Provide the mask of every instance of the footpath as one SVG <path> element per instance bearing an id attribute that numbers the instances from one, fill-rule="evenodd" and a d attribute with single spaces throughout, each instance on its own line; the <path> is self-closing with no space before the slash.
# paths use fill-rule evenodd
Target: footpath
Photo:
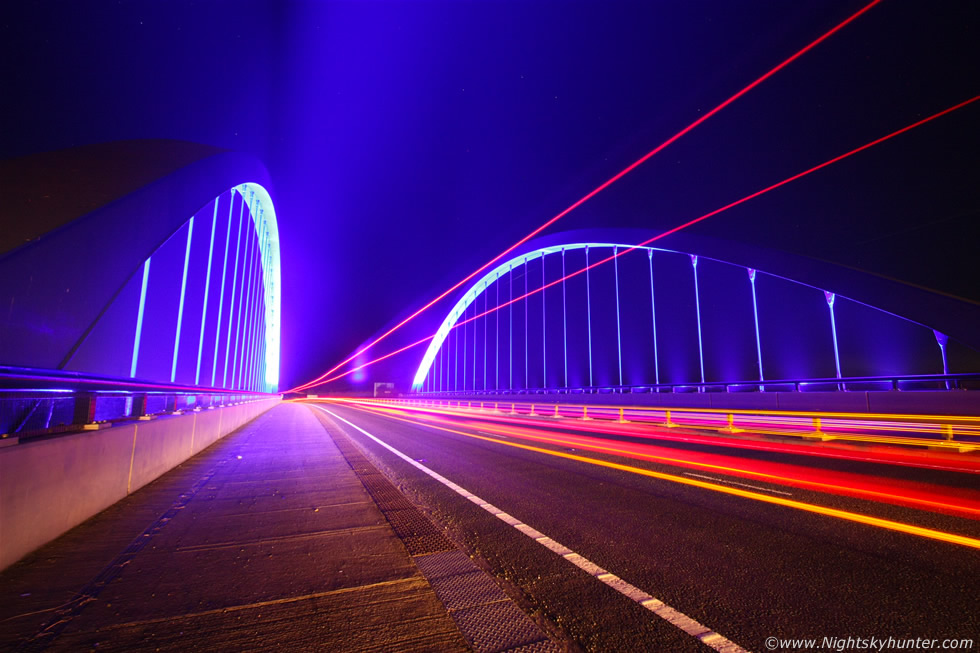
<path id="1" fill-rule="evenodd" d="M 283 403 L 132 495 L 0 573 L 0 650 L 26 651 L 255 650 L 396 651 L 546 651 L 558 648 L 460 551 L 365 460 L 347 439 L 333 433 L 304 405 Z"/>

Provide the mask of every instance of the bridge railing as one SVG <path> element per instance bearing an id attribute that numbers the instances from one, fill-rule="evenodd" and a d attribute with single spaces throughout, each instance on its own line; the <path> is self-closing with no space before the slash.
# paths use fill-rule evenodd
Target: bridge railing
<path id="1" fill-rule="evenodd" d="M 252 402 L 268 398 L 270 394 L 259 392 L 230 391 L 226 389 L 195 387 L 145 382 L 129 379 L 118 379 L 61 371 L 14 368 L 0 368 L 0 447 L 24 439 L 87 430 L 96 430 L 120 421 L 152 419 L 156 416 L 203 410 Z"/>
<path id="2" fill-rule="evenodd" d="M 727 382 L 627 385 L 605 385 L 547 388 L 535 387 L 527 388 L 476 390 L 460 390 L 422 391 L 415 394 L 422 395 L 456 396 L 491 395 L 647 393 L 736 392 L 810 392 L 833 391 L 919 391 L 942 390 L 980 390 L 980 373 L 941 374 L 789 379 L 779 380 Z"/>

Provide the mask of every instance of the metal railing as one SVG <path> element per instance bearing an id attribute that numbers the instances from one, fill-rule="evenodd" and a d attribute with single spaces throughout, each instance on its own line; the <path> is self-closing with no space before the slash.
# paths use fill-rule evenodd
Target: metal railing
<path id="1" fill-rule="evenodd" d="M 149 419 L 162 415 L 204 410 L 264 399 L 274 395 L 258 392 L 161 384 L 131 379 L 117 379 L 70 372 L 0 367 L 0 446 L 31 438 L 87 430 L 95 430 L 119 421 Z"/>

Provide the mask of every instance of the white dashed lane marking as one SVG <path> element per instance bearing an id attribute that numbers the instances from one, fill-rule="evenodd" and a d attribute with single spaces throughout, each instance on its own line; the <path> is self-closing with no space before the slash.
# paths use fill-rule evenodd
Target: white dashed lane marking
<path id="1" fill-rule="evenodd" d="M 601 567 L 508 514 L 401 452 L 355 424 L 324 408 L 315 406 L 321 410 L 358 431 L 403 460 L 503 521 L 623 595 L 641 605 L 671 624 L 715 650 L 725 653 L 749 653 L 730 640 Z"/>
<path id="2" fill-rule="evenodd" d="M 683 475 L 709 480 L 714 482 L 738 486 L 772 493 L 787 496 L 792 496 L 792 494 L 788 492 L 777 490 L 749 484 L 742 483 L 725 479 L 694 473 L 684 472 Z"/>

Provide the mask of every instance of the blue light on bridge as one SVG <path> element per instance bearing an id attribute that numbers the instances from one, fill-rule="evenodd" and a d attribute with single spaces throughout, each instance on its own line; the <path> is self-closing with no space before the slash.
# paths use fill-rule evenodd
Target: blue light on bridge
<path id="1" fill-rule="evenodd" d="M 201 313 L 202 317 L 198 346 L 198 353 L 195 374 L 195 385 L 199 385 L 200 381 L 200 372 L 202 360 L 206 320 L 208 299 L 211 277 L 214 243 L 220 196 L 214 200 L 214 210 L 212 220 L 211 230 L 205 281 L 204 299 Z"/>
<path id="2" fill-rule="evenodd" d="M 704 366 L 703 338 L 702 337 L 701 318 L 700 297 L 698 283 L 698 259 L 697 255 L 690 255 L 693 269 L 694 279 L 694 290 L 697 324 L 700 375 L 702 385 L 705 381 Z"/>
<path id="3" fill-rule="evenodd" d="M 811 315 L 816 288 L 799 282 L 710 258 L 663 249 L 614 243 L 563 243 L 526 252 L 489 270 L 462 295 L 429 344 L 414 378 L 414 390 L 433 392 L 507 392 L 600 391 L 618 388 L 642 388 L 646 391 L 706 391 L 712 389 L 746 391 L 784 388 L 786 380 L 806 381 L 836 375 L 841 387 L 861 374 L 846 374 L 846 364 L 868 377 L 868 360 L 856 359 L 858 342 L 879 343 L 882 333 L 895 333 L 895 343 L 909 343 L 912 337 L 919 352 L 923 338 L 933 341 L 930 328 L 847 299 L 844 318 L 837 315 L 837 294 L 820 290 L 831 312 L 831 343 Z M 531 348 L 539 345 L 531 333 L 529 298 L 561 283 L 562 307 L 541 297 L 541 348 L 545 351 L 549 343 L 562 343 L 562 360 L 551 378 L 547 363 L 557 359 L 541 351 L 542 372 L 541 383 L 530 376 Z M 616 309 L 616 321 L 594 320 L 591 267 L 615 260 L 610 273 L 616 303 L 602 309 L 603 315 Z M 939 373 L 939 357 L 911 360 L 904 375 Z M 459 381 L 459 322 L 463 319 L 464 359 L 468 359 L 472 341 L 472 366 Z M 548 254 L 562 254 L 562 278 L 549 281 L 545 261 Z M 494 317 L 495 383 L 489 386 L 489 318 Z M 513 376 L 518 354 L 515 337 L 524 341 L 524 379 Z M 530 263 L 541 258 L 541 286 L 532 288 L 529 279 Z M 523 267 L 525 291 L 523 296 L 514 296 L 514 266 Z M 865 356 L 873 356 L 890 375 L 895 365 L 882 357 L 886 350 L 879 346 Z M 434 362 L 446 355 L 455 357 L 453 380 Z M 568 280 L 583 274 L 584 297 L 569 291 Z M 524 302 L 524 334 L 513 320 L 514 304 Z M 507 371 L 500 379 L 500 336 L 506 337 Z M 649 293 L 650 309 L 644 320 L 634 297 Z M 686 281 L 676 278 L 680 256 L 690 261 Z M 585 265 L 569 266 L 569 252 L 582 249 Z M 547 332 L 558 324 L 549 320 L 549 312 L 561 311 L 561 334 Z M 749 276 L 749 286 L 742 295 L 732 274 Z M 613 256 L 595 263 L 594 249 L 612 250 Z M 500 334 L 500 308 L 507 308 L 507 334 Z M 574 300 L 583 308 L 581 318 L 571 319 L 570 304 Z M 588 366 L 588 385 L 570 387 L 573 377 L 580 379 Z M 654 275 L 654 253 L 663 256 L 664 270 Z M 483 387 L 476 381 L 481 357 L 484 367 Z M 664 351 L 671 357 L 666 372 L 659 363 Z M 646 262 L 640 267 L 633 253 L 646 251 Z M 834 367 L 827 370 L 829 345 L 833 345 Z M 505 275 L 507 299 L 501 307 L 500 297 Z M 613 386 L 609 379 L 619 371 L 619 386 Z M 497 298 L 493 308 L 488 307 L 491 292 Z M 759 292 L 770 298 L 760 304 Z M 876 334 L 869 341 L 862 330 Z M 479 351 L 479 341 L 485 343 L 482 358 Z M 839 320 L 845 319 L 845 331 L 841 332 Z M 603 389 L 594 385 L 601 376 Z M 770 352 L 764 362 L 762 348 Z M 766 320 L 777 325 L 764 328 Z M 473 334 L 465 325 L 473 322 Z M 759 278 L 767 279 L 760 290 Z M 558 385 L 547 383 L 557 377 Z"/>
<path id="4" fill-rule="evenodd" d="M 178 307 L 177 322 L 174 341 L 172 366 L 170 378 L 170 382 L 174 382 L 176 377 L 180 338 L 183 317 L 187 280 L 187 276 L 190 259 L 194 221 L 194 217 L 191 217 L 188 222 L 188 232 L 187 236 Z"/>
<path id="5" fill-rule="evenodd" d="M 181 257 L 176 261 L 177 238 L 171 237 L 143 262 L 132 357 L 129 366 L 129 376 L 163 380 L 198 385 L 203 377 L 211 379 L 211 386 L 246 390 L 275 391 L 278 385 L 279 344 L 279 268 L 278 233 L 269 195 L 257 184 L 243 184 L 230 191 L 227 225 L 219 226 L 219 206 L 224 193 L 204 208 L 211 216 L 211 234 L 207 242 L 192 238 L 198 214 L 186 221 L 186 236 L 180 231 Z M 160 347 L 160 321 L 173 325 L 173 347 Z M 197 351 L 189 352 L 181 334 L 189 328 L 198 334 Z M 216 243 L 221 233 L 225 233 L 224 254 L 220 268 L 213 263 Z M 210 285 L 218 282 L 217 276 L 222 277 L 216 305 L 211 300 Z M 240 198 L 236 239 L 232 234 L 236 196 Z M 160 263 L 154 266 L 156 282 L 150 285 L 150 262 L 159 257 Z M 213 351 L 205 351 L 211 342 L 209 329 L 213 329 Z M 164 355 L 166 359 L 166 373 L 160 369 Z M 234 262 L 230 280 L 228 274 L 232 257 Z M 152 352 L 147 346 L 148 338 L 153 340 Z M 191 309 L 191 298 L 200 312 Z M 174 274 L 179 281 L 166 282 Z M 205 368 L 209 361 L 211 365 L 210 375 Z M 219 365 L 222 372 L 219 384 Z"/>
<path id="6" fill-rule="evenodd" d="M 764 381 L 764 377 L 761 350 L 761 343 L 759 327 L 757 296 L 755 283 L 756 277 L 756 270 L 750 268 L 748 272 L 751 288 L 754 325 L 755 333 L 757 356 L 758 365 L 759 381 Z M 761 385 L 759 389 L 763 389 Z"/>
<path id="7" fill-rule="evenodd" d="M 144 263 L 136 325 L 131 368 L 130 376 L 135 377 L 136 373 L 143 323 L 143 319 L 145 310 L 147 289 L 149 276 L 151 258 L 147 258 Z"/>

